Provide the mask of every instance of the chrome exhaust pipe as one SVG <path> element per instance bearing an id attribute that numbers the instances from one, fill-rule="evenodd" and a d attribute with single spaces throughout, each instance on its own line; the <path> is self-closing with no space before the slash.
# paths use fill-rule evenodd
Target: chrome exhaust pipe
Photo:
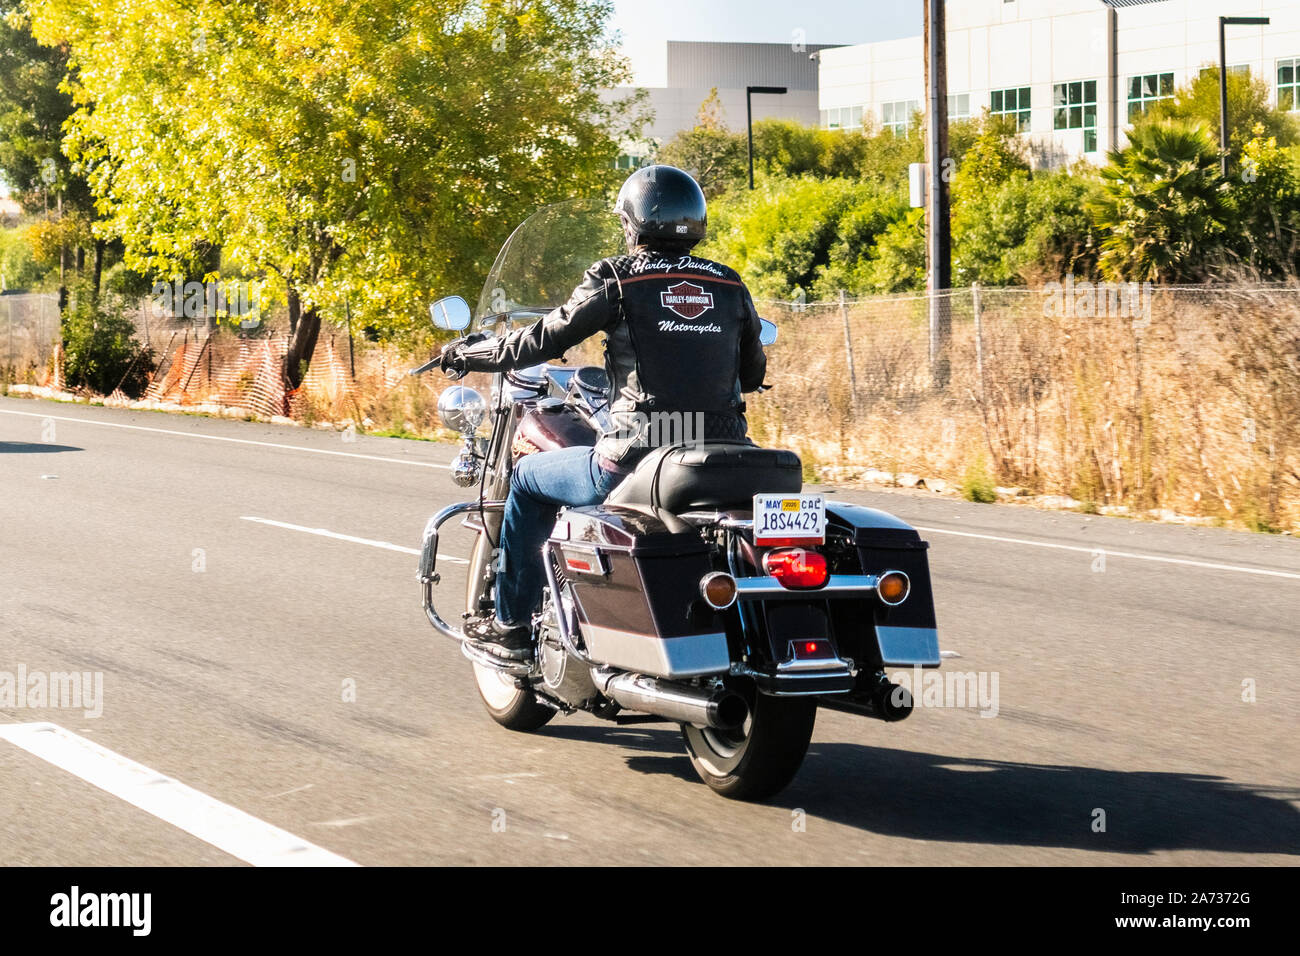
<path id="1" fill-rule="evenodd" d="M 662 717 L 678 722 L 724 730 L 740 728 L 748 715 L 748 705 L 738 693 L 724 689 L 705 689 L 686 684 L 633 673 L 604 671 L 592 669 L 593 681 L 604 695 L 626 709 Z"/>

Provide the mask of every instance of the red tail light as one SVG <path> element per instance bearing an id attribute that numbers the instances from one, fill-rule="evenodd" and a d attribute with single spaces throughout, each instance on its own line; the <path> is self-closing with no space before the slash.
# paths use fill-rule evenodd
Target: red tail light
<path id="1" fill-rule="evenodd" d="M 796 548 L 773 550 L 763 557 L 763 565 L 766 572 L 775 578 L 783 587 L 791 589 L 814 589 L 824 586 L 828 579 L 828 569 L 825 557 L 816 551 Z"/>

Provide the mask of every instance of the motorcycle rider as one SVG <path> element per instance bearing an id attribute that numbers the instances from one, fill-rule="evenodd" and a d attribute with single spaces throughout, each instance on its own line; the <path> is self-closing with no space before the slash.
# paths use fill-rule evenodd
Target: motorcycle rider
<path id="1" fill-rule="evenodd" d="M 662 425 L 692 416 L 704 426 L 694 440 L 745 439 L 747 429 L 742 394 L 760 388 L 767 363 L 760 340 L 760 321 L 749 293 L 735 270 L 689 253 L 706 232 L 706 203 L 701 189 L 690 175 L 670 165 L 649 165 L 630 174 L 615 202 L 629 253 L 593 263 L 565 305 L 499 339 L 476 341 L 476 335 L 450 343 L 440 354 L 440 368 L 454 379 L 472 371 L 497 372 L 554 360 L 592 335 L 604 333 L 613 427 L 592 447 L 580 446 L 525 455 L 515 464 L 503 517 L 494 614 L 468 620 L 465 633 L 499 659 L 526 660 L 532 656 L 531 617 L 540 600 L 544 577 L 542 548 L 553 527 L 560 507 L 599 504 L 653 447 L 683 440 Z"/>

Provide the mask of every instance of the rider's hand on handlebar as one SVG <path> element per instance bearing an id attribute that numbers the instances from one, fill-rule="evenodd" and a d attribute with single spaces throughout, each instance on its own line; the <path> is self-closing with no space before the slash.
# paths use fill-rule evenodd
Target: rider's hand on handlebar
<path id="1" fill-rule="evenodd" d="M 474 333 L 468 336 L 457 339 L 449 343 L 441 350 L 439 358 L 439 368 L 449 379 L 456 380 L 461 378 L 467 373 L 466 362 L 464 353 L 465 349 L 487 338 L 484 333 Z"/>

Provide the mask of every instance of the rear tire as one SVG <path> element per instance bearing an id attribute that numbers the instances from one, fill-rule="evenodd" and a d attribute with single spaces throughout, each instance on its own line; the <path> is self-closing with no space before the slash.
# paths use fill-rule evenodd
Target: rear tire
<path id="1" fill-rule="evenodd" d="M 492 668 L 473 663 L 475 683 L 486 710 L 493 720 L 508 729 L 520 732 L 529 732 L 539 729 L 553 718 L 557 711 L 540 703 L 532 691 L 518 686 L 515 678 Z M 467 608 L 477 608 L 478 586 L 491 553 L 485 534 L 479 533 L 471 555 L 467 581 Z"/>
<path id="2" fill-rule="evenodd" d="M 759 693 L 752 689 L 746 696 L 750 706 L 750 716 L 738 731 L 723 731 L 682 724 L 683 737 L 693 766 L 701 778 L 714 792 L 731 799 L 750 801 L 764 800 L 778 793 L 790 783 L 802 764 L 814 729 L 817 705 L 813 700 L 801 697 L 775 697 Z"/>

